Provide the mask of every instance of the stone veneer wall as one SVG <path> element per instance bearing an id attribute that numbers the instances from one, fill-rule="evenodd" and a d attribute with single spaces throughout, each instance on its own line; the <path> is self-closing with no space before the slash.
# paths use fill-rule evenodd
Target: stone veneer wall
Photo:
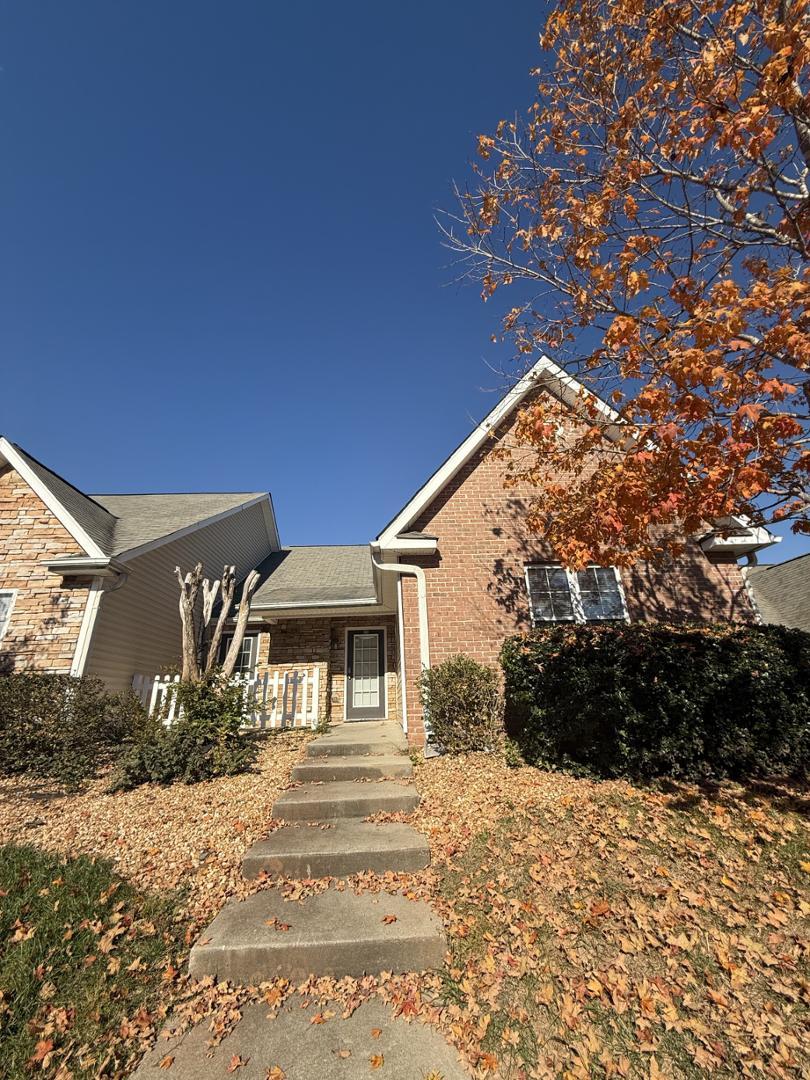
<path id="1" fill-rule="evenodd" d="M 388 718 L 401 721 L 398 669 L 398 648 L 395 617 L 391 615 L 371 615 L 367 617 L 339 617 L 283 619 L 260 631 L 256 671 L 260 675 L 269 670 L 285 671 L 317 665 L 320 671 L 319 716 L 328 716 L 332 723 L 342 723 L 344 717 L 346 630 L 384 627 L 386 631 L 386 689 Z"/>
<path id="2" fill-rule="evenodd" d="M 62 579 L 48 571 L 43 563 L 51 557 L 85 554 L 78 544 L 15 470 L 7 466 L 0 470 L 0 589 L 16 589 L 17 593 L 8 628 L 0 643 L 0 670 L 30 668 L 60 673 L 70 673 L 91 579 Z"/>

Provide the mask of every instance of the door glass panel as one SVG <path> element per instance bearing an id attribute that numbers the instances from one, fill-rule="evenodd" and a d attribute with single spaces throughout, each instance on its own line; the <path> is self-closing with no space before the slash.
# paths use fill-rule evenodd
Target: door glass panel
<path id="1" fill-rule="evenodd" d="M 374 708 L 380 705 L 379 670 L 379 639 L 377 633 L 356 633 L 353 638 L 352 704 L 354 708 Z"/>

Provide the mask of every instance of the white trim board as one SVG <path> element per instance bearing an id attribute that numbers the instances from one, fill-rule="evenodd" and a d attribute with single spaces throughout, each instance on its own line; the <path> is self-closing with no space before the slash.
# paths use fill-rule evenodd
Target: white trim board
<path id="1" fill-rule="evenodd" d="M 97 576 L 93 578 L 90 586 L 71 665 L 70 674 L 74 676 L 83 676 L 90 649 L 93 633 L 103 594 L 104 583 L 102 578 Z"/>
<path id="2" fill-rule="evenodd" d="M 19 590 L 16 588 L 0 588 L 0 595 L 11 595 L 11 602 L 5 624 L 0 626 L 0 641 L 2 641 L 6 634 L 11 623 L 11 619 Z"/>
<path id="3" fill-rule="evenodd" d="M 544 387 L 574 409 L 585 398 L 593 402 L 599 411 L 615 428 L 608 427 L 607 434 L 612 438 L 618 438 L 618 429 L 622 421 L 618 413 L 600 398 L 544 354 L 507 393 L 483 420 L 436 471 L 378 536 L 377 541 L 381 549 L 398 548 L 398 534 L 408 529 L 416 519 L 483 444 L 486 439 L 532 390 Z"/>
<path id="4" fill-rule="evenodd" d="M 107 555 L 95 542 L 76 520 L 56 498 L 50 490 L 34 472 L 12 444 L 4 437 L 0 437 L 0 454 L 5 460 L 22 478 L 90 558 L 106 559 Z"/>

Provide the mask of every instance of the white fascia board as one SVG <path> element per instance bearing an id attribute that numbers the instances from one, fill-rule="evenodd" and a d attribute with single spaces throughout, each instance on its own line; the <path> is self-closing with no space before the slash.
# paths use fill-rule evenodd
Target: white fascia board
<path id="1" fill-rule="evenodd" d="M 438 542 L 437 538 L 419 539 L 399 537 L 383 548 L 382 542 L 375 542 L 371 544 L 375 551 L 383 550 L 388 554 L 433 554 L 437 550 Z"/>
<path id="2" fill-rule="evenodd" d="M 71 666 L 70 674 L 74 676 L 83 676 L 88 656 L 103 593 L 103 583 L 101 577 L 94 577 L 89 589 L 78 637 Z"/>
<path id="3" fill-rule="evenodd" d="M 248 625 L 254 627 L 272 623 L 279 620 L 336 617 L 350 617 L 355 614 L 359 617 L 368 618 L 375 614 L 383 615 L 395 614 L 395 608 L 375 601 L 364 600 L 339 603 L 328 605 L 297 605 L 293 607 L 273 607 L 251 608 Z"/>
<path id="4" fill-rule="evenodd" d="M 281 550 L 281 545 L 273 501 L 271 493 L 268 493 L 266 502 L 263 506 L 264 517 L 272 552 Z"/>
<path id="5" fill-rule="evenodd" d="M 395 549 L 400 542 L 398 534 L 408 529 L 414 521 L 481 446 L 491 433 L 531 391 L 544 386 L 570 406 L 574 407 L 585 398 L 594 403 L 600 413 L 617 428 L 607 432 L 611 438 L 617 437 L 621 419 L 618 413 L 600 398 L 544 354 L 507 393 L 481 423 L 476 426 L 470 434 L 390 523 L 377 538 L 378 547 L 388 550 Z"/>
<path id="6" fill-rule="evenodd" d="M 0 456 L 18 473 L 85 552 L 91 558 L 103 559 L 107 557 L 102 550 L 34 472 L 9 441 L 4 437 L 0 437 Z"/>
<path id="7" fill-rule="evenodd" d="M 251 605 L 251 612 L 275 612 L 279 610 L 296 610 L 300 608 L 313 609 L 320 609 L 338 607 L 367 606 L 378 604 L 377 597 L 363 598 L 325 602 L 321 601 L 301 602 L 290 604 L 279 603 L 275 604 Z"/>
<path id="8" fill-rule="evenodd" d="M 120 553 L 115 557 L 121 562 L 127 562 L 147 552 L 174 541 L 258 504 L 268 499 L 268 494 L 263 494 L 229 509 L 165 535 Z"/>
<path id="9" fill-rule="evenodd" d="M 731 515 L 716 522 L 713 530 L 697 540 L 704 553 L 721 551 L 739 556 L 746 555 L 781 542 L 782 538 L 772 533 L 765 527 L 752 525 L 749 518 L 744 515 Z M 737 531 L 724 536 L 718 530 L 733 526 Z"/>
<path id="10" fill-rule="evenodd" d="M 732 535 L 725 537 L 712 535 L 700 541 L 700 546 L 705 553 L 718 552 L 724 552 L 738 556 L 745 555 L 774 545 L 780 542 L 783 538 L 770 533 L 766 528 L 758 527 L 749 529 L 745 534 Z"/>

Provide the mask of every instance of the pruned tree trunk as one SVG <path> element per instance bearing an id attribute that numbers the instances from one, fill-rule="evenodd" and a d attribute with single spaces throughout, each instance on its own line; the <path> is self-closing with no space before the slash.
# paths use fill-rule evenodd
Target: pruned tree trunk
<path id="1" fill-rule="evenodd" d="M 236 567 L 232 565 L 223 567 L 221 586 L 221 606 L 217 622 L 212 636 L 209 643 L 205 665 L 205 672 L 209 673 L 216 667 L 222 638 L 226 622 L 230 614 L 234 595 L 236 582 L 235 573 Z"/>
<path id="2" fill-rule="evenodd" d="M 197 650 L 198 645 L 195 621 L 195 610 L 198 591 L 202 581 L 203 569 L 202 563 L 198 563 L 193 570 L 184 575 L 178 566 L 175 571 L 180 587 L 179 608 L 182 626 L 182 669 L 181 678 L 183 682 L 197 681 L 200 675 Z"/>
<path id="3" fill-rule="evenodd" d="M 258 572 L 254 570 L 249 573 L 244 582 L 233 636 L 229 648 L 222 666 L 223 675 L 229 678 L 233 673 L 244 636 L 249 615 L 251 598 L 258 584 L 259 578 Z"/>
<path id="4" fill-rule="evenodd" d="M 220 587 L 220 578 L 211 583 L 207 577 L 202 582 L 203 599 L 202 612 L 197 641 L 197 653 L 200 665 L 202 667 L 203 648 L 206 632 L 212 617 L 216 597 Z"/>

